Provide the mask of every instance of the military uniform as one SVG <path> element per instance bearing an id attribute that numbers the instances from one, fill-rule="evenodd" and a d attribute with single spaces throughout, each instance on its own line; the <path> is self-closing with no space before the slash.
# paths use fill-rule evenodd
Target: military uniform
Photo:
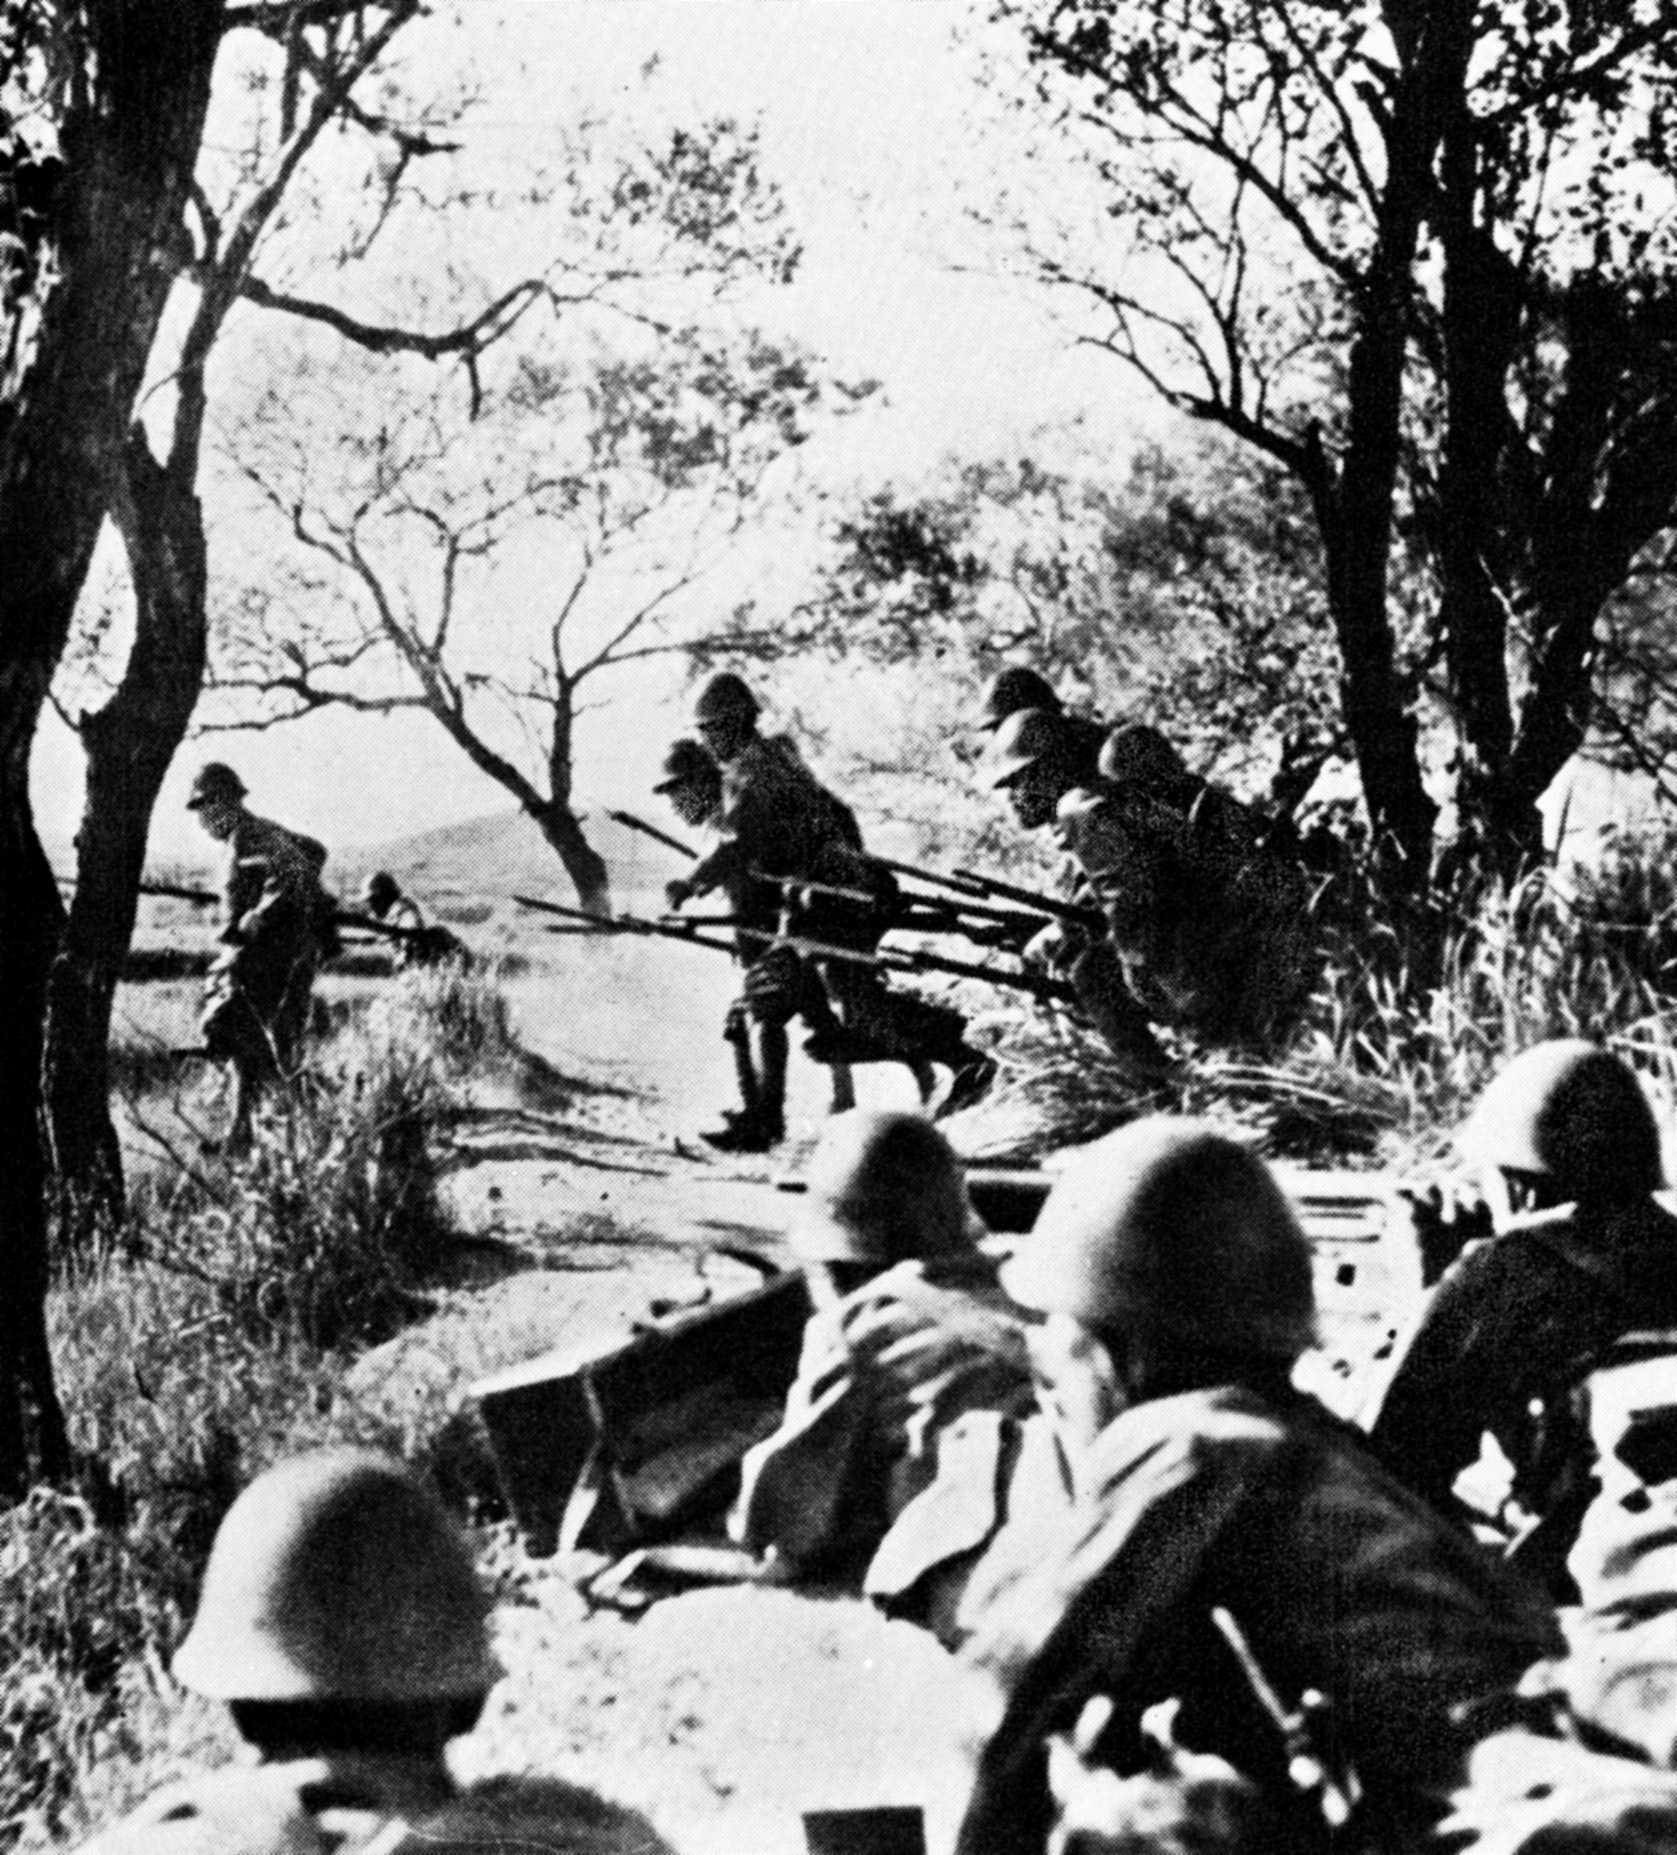
<path id="1" fill-rule="evenodd" d="M 640 1815 L 557 1780 L 494 1780 L 461 1793 L 442 1765 L 431 1759 L 361 1751 L 234 1767 L 197 1776 L 168 1787 L 84 1847 L 83 1855 L 350 1855 L 375 1848 L 380 1855 L 508 1855 L 539 1850 L 545 1855 L 658 1855 L 666 1846 Z"/>
<path id="2" fill-rule="evenodd" d="M 200 1023 L 210 1054 L 231 1058 L 261 1076 L 295 1068 L 306 1024 L 312 984 L 320 962 L 333 949 L 332 905 L 319 880 L 328 852 L 318 841 L 248 812 L 241 812 L 227 840 L 228 859 L 223 888 L 222 952 L 212 964 Z"/>
<path id="3" fill-rule="evenodd" d="M 1020 1313 L 998 1288 L 994 1265 L 979 1252 L 970 1251 L 898 1262 L 810 1319 L 799 1370 L 780 1430 L 749 1453 L 731 1530 L 743 1545 L 773 1549 L 799 1570 L 860 1578 L 863 1590 L 890 1612 L 926 1623 L 948 1640 L 964 1578 L 1001 1523 L 1004 1486 L 1018 1441 L 1010 1429 L 1034 1404 Z"/>
<path id="4" fill-rule="evenodd" d="M 1244 1387 L 1221 1386 L 1150 1398 L 1119 1412 L 1079 1466 L 1076 1505 L 987 1591 L 968 1594 L 978 1614 L 970 1657 L 982 1697 L 974 1744 L 974 1783 L 957 1845 L 963 1855 L 1012 1855 L 1045 1847 L 1053 1814 L 1047 1779 L 1047 1737 L 1070 1732 L 1090 1698 L 1106 1695 L 1117 1705 L 1100 1753 L 1120 1771 L 1141 1766 L 1141 1713 L 1158 1701 L 1181 1700 L 1175 1735 L 1185 1748 L 1219 1754 L 1277 1798 L 1290 1793 L 1279 1737 L 1209 1619 L 1215 1605 L 1233 1615 L 1270 1683 L 1289 1704 L 1313 1688 L 1328 1698 L 1326 1756 L 1349 1763 L 1364 1793 L 1351 1836 L 1398 1847 L 1439 1818 L 1471 1742 L 1462 1710 L 1512 1688 L 1527 1665 L 1558 1646 L 1553 1617 L 1528 1589 L 1379 1468 L 1352 1433 L 1302 1394 L 1279 1402 Z"/>
<path id="5" fill-rule="evenodd" d="M 1614 1207 L 1564 1208 L 1527 1217 L 1501 1234 L 1468 1247 L 1441 1279 L 1399 1358 L 1370 1427 L 1370 1444 L 1394 1473 L 1429 1500 L 1447 1509 L 1458 1474 L 1478 1458 L 1485 1433 L 1494 1436 L 1513 1470 L 1512 1496 L 1527 1516 L 1541 1523 L 1519 1555 L 1559 1596 L 1570 1594 L 1564 1562 L 1593 1487 L 1588 1436 L 1573 1421 L 1568 1394 L 1587 1367 L 1613 1340 L 1636 1329 L 1677 1326 L 1677 1219 L 1648 1197 Z"/>
<path id="6" fill-rule="evenodd" d="M 809 1054 L 819 1061 L 942 1061 L 957 1069 L 976 1054 L 963 1046 L 965 1019 L 953 1009 L 890 988 L 881 972 L 857 961 L 809 959 L 774 941 L 781 932 L 862 953 L 874 949 L 886 927 L 896 895 L 894 880 L 864 853 L 855 813 L 818 781 L 784 738 L 756 736 L 722 768 L 722 799 L 716 823 L 721 842 L 690 871 L 685 885 L 695 893 L 719 886 L 728 897 L 732 915 L 744 925 L 736 940 L 748 974 L 736 1013 L 762 1023 L 784 1025 L 800 1015 L 810 1029 Z M 788 900 L 775 882 L 761 877 L 803 880 L 868 896 L 862 901 L 815 891 Z"/>
<path id="7" fill-rule="evenodd" d="M 1263 1040 L 1295 1012 L 1308 972 L 1304 941 L 1305 897 L 1299 872 L 1267 851 L 1255 816 L 1227 794 L 1204 783 L 1186 810 L 1164 797 L 1114 784 L 1068 793 L 1058 808 L 1056 830 L 1079 875 L 1078 899 L 1099 910 L 1108 923 L 1106 965 L 1144 1017 L 1154 1023 L 1185 1027 L 1216 1041 Z"/>

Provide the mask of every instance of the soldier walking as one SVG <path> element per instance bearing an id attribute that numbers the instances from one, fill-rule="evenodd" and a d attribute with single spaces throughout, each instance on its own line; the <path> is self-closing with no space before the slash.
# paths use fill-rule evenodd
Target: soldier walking
<path id="1" fill-rule="evenodd" d="M 255 1105 L 272 1083 L 295 1075 L 307 1024 L 313 982 L 321 961 L 335 951 L 334 904 L 320 882 L 328 851 L 319 841 L 254 814 L 245 806 L 246 787 L 231 767 L 211 761 L 199 769 L 187 801 L 209 835 L 227 846 L 220 953 L 211 964 L 199 1023 L 207 1052 L 230 1063 L 235 1097 L 228 1145 L 236 1150 L 249 1142 Z"/>
<path id="2" fill-rule="evenodd" d="M 746 972 L 742 998 L 730 1013 L 728 1035 L 735 1046 L 743 1106 L 705 1140 L 722 1151 L 765 1152 L 783 1139 L 789 1022 L 798 1016 L 812 1027 L 805 1051 L 821 1062 L 901 1061 L 914 1070 L 924 1098 L 931 1085 L 931 1063 L 950 1069 L 944 1112 L 979 1097 L 994 1071 L 992 1060 L 965 1043 L 965 1021 L 957 1011 L 892 989 L 862 960 L 806 958 L 786 940 L 803 938 L 862 954 L 872 949 L 889 924 L 895 881 L 865 855 L 855 814 L 813 776 L 789 741 L 758 732 L 759 703 L 740 677 L 725 671 L 707 681 L 694 705 L 697 729 L 720 777 L 715 847 L 665 890 L 671 909 L 718 887 L 728 896 Z M 696 817 L 709 789 L 689 756 L 663 787 Z"/>

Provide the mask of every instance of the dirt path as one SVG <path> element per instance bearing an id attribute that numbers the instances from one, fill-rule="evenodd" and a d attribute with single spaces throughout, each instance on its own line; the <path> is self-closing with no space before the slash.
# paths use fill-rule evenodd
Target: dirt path
<path id="1" fill-rule="evenodd" d="M 552 1077 L 479 1104 L 455 1127 L 447 1183 L 461 1227 L 476 1235 L 458 1284 L 438 1294 L 436 1315 L 360 1363 L 358 1390 L 391 1408 L 458 1395 L 475 1376 L 546 1351 L 625 1337 L 650 1307 L 738 1291 L 759 1276 L 717 1252 L 718 1244 L 742 1245 L 780 1261 L 785 1202 L 772 1183 L 813 1133 L 825 1102 L 818 1074 L 799 1064 L 792 1097 L 793 1143 L 770 1162 L 722 1160 L 695 1138 L 727 1096 L 727 1054 L 716 1037 L 728 972 L 636 946 L 591 947 L 511 986 L 518 1032 Z M 646 1814 L 672 1844 L 700 1855 L 774 1855 L 803 1849 L 800 1812 L 850 1804 L 919 1803 L 938 1821 L 959 1790 L 949 1749 L 956 1710 L 955 1666 L 927 1637 L 856 1602 L 750 1590 L 705 1591 L 666 1600 L 638 1621 L 587 1609 L 571 1581 L 575 1566 L 524 1557 L 508 1538 L 506 1593 L 496 1623 L 506 1673 L 482 1726 L 460 1749 L 461 1774 L 547 1773 L 590 1785 Z M 870 1093 L 894 1101 L 896 1079 L 873 1078 Z"/>
<path id="2" fill-rule="evenodd" d="M 727 967 L 681 948 L 572 942 L 565 958 L 511 986 L 518 1033 L 546 1067 L 500 1099 L 483 1100 L 456 1126 L 448 1182 L 461 1225 L 479 1237 L 459 1285 L 439 1296 L 436 1315 L 361 1363 L 362 1390 L 393 1404 L 436 1396 L 439 1378 L 455 1397 L 474 1377 L 547 1351 L 626 1337 L 654 1303 L 678 1304 L 742 1289 L 759 1278 L 717 1248 L 740 1244 L 780 1261 L 786 1202 L 774 1190 L 775 1175 L 796 1165 L 826 1106 L 819 1073 L 795 1063 L 791 1142 L 769 1162 L 721 1159 L 695 1137 L 727 1096 L 730 1069 L 717 1032 L 729 980 Z M 780 1855 L 803 1849 L 800 1811 L 846 1805 L 921 1804 L 936 1842 L 961 1795 L 954 1745 L 961 1704 L 956 1666 L 922 1633 L 883 1621 L 864 1604 L 750 1589 L 703 1592 L 666 1600 L 637 1621 L 585 1608 L 565 1564 L 525 1558 L 509 1540 L 498 1636 L 507 1674 L 461 1760 L 463 1773 L 537 1772 L 591 1785 L 643 1812 L 672 1844 L 699 1855 Z M 1317 1274 L 1346 1331 L 1374 1334 L 1365 1311 L 1388 1296 L 1359 1255 L 1350 1277 L 1339 1260 Z M 864 1101 L 907 1106 L 906 1075 L 863 1071 Z"/>

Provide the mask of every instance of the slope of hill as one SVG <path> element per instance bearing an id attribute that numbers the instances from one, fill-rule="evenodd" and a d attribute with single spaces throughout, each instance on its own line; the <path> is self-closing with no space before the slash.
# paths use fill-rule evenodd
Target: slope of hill
<path id="1" fill-rule="evenodd" d="M 373 869 L 385 869 L 428 910 L 459 921 L 481 920 L 514 908 L 511 897 L 521 892 L 569 904 L 575 900 L 557 855 L 523 812 L 506 811 L 371 846 L 334 848 L 327 878 L 341 895 L 354 896 Z M 615 906 L 626 907 L 661 898 L 662 885 L 677 873 L 683 859 L 598 812 L 585 817 L 585 831 L 610 868 Z"/>

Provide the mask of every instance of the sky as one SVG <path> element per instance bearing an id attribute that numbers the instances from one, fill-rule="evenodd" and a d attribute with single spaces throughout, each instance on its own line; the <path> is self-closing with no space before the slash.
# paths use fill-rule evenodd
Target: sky
<path id="1" fill-rule="evenodd" d="M 470 51 L 492 97 L 487 132 L 513 148 L 536 131 L 558 90 L 603 110 L 632 101 L 648 57 L 658 56 L 662 82 L 704 112 L 727 111 L 761 122 L 765 163 L 786 192 L 807 255 L 797 284 L 776 307 L 777 321 L 845 372 L 881 379 L 883 401 L 850 420 L 825 461 L 831 470 L 911 476 L 950 451 L 987 456 L 1048 425 L 1082 420 L 1113 439 L 1157 415 L 1109 360 L 1072 344 L 1047 293 L 978 267 L 948 207 L 948 173 L 1013 159 L 1007 140 L 972 141 L 973 62 L 954 46 L 955 28 L 977 17 L 967 0 L 466 0 Z M 341 845 L 379 843 L 423 828 L 505 809 L 509 801 L 422 716 L 370 719 L 331 713 L 261 733 L 217 736 L 184 748 L 162 796 L 152 832 L 155 859 L 201 855 L 204 847 L 181 806 L 193 766 L 211 756 L 237 764 L 259 808 Z M 579 747 L 579 795 L 586 806 L 642 799 L 652 767 L 684 717 L 677 676 L 666 666 L 615 687 L 613 710 L 588 722 Z M 48 721 L 34 766 L 37 809 L 47 839 L 68 839 L 79 809 L 79 752 L 62 727 Z M 211 546 L 237 546 L 237 536 L 212 529 Z"/>

